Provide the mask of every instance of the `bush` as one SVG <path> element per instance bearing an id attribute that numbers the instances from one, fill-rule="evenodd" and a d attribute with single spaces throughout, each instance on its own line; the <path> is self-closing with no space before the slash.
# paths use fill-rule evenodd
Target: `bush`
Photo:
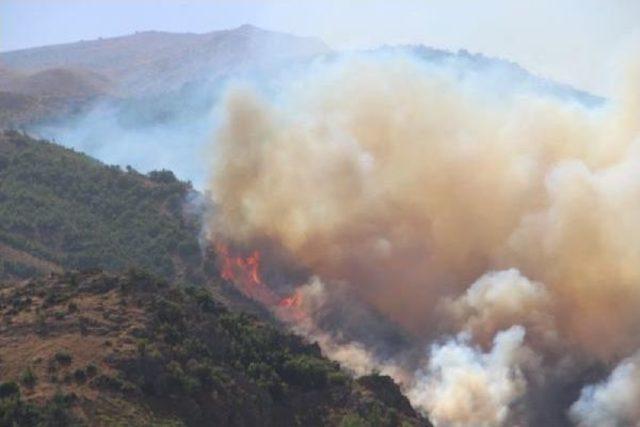
<path id="1" fill-rule="evenodd" d="M 33 371 L 30 367 L 28 367 L 21 373 L 20 378 L 20 382 L 27 387 L 32 388 L 34 387 L 37 381 L 37 377 Z"/>
<path id="2" fill-rule="evenodd" d="M 67 426 L 72 425 L 74 420 L 68 410 L 69 407 L 73 399 L 73 397 L 69 395 L 64 395 L 58 392 L 54 395 L 53 399 L 44 406 L 41 410 L 41 420 L 37 425 L 48 426 Z"/>
<path id="3" fill-rule="evenodd" d="M 153 181 L 159 183 L 166 184 L 177 183 L 178 181 L 172 171 L 164 169 L 160 170 L 155 170 L 151 171 L 146 175 Z"/>
<path id="4" fill-rule="evenodd" d="M 0 400 L 0 426 L 34 426 L 51 427 L 77 425 L 77 421 L 71 415 L 68 410 L 71 404 L 75 399 L 75 395 L 63 395 L 57 392 L 52 399 L 41 407 L 22 401 L 19 394 L 14 393 Z M 10 390 L 14 390 L 14 386 L 9 386 Z"/>
<path id="5" fill-rule="evenodd" d="M 40 420 L 40 414 L 38 408 L 30 404 L 27 404 L 21 400 L 19 396 L 15 396 L 0 400 L 0 426 L 36 426 Z"/>
<path id="6" fill-rule="evenodd" d="M 306 355 L 301 355 L 288 360 L 283 367 L 282 377 L 286 380 L 296 385 L 306 388 L 320 388 L 325 386 L 327 382 L 327 376 L 328 372 L 326 364 L 322 360 Z"/>
<path id="7" fill-rule="evenodd" d="M 328 374 L 328 380 L 331 385 L 342 386 L 347 385 L 349 382 L 349 376 L 343 372 L 341 371 L 333 371 Z"/>
<path id="8" fill-rule="evenodd" d="M 90 385 L 97 388 L 102 389 L 114 391 L 121 391 L 124 386 L 124 382 L 118 378 L 109 376 L 104 374 L 101 374 L 95 378 L 91 381 Z"/>
<path id="9" fill-rule="evenodd" d="M 78 308 L 76 303 L 72 302 L 71 301 L 68 305 L 67 309 L 68 313 L 73 313 L 77 312 Z"/>
<path id="10" fill-rule="evenodd" d="M 17 383 L 16 383 L 12 381 L 10 382 L 0 383 L 0 399 L 3 399 L 8 397 L 19 396 L 20 394 L 20 389 Z"/>
<path id="11" fill-rule="evenodd" d="M 62 365 L 67 365 L 71 364 L 72 360 L 72 356 L 69 352 L 62 350 L 64 351 L 58 351 L 55 355 L 54 357 L 57 362 Z"/>
<path id="12" fill-rule="evenodd" d="M 98 371 L 98 369 L 96 365 L 92 363 L 89 363 L 86 368 L 86 372 L 87 376 L 92 377 L 96 375 Z"/>
<path id="13" fill-rule="evenodd" d="M 369 425 L 363 418 L 356 414 L 348 414 L 343 416 L 339 424 L 339 427 L 366 427 Z"/>
<path id="14" fill-rule="evenodd" d="M 84 383 L 86 380 L 87 376 L 84 370 L 80 369 L 76 369 L 74 372 L 74 379 L 79 383 Z"/>

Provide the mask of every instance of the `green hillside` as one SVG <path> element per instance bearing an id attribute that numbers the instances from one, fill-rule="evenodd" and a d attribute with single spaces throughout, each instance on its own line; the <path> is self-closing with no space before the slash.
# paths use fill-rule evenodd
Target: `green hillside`
<path id="1" fill-rule="evenodd" d="M 169 170 L 145 174 L 105 165 L 85 155 L 12 131 L 0 132 L 0 426 L 126 425 L 315 426 L 374 426 L 429 425 L 412 407 L 390 378 L 376 375 L 354 380 L 335 363 L 323 358 L 317 345 L 283 332 L 265 311 L 243 297 L 218 274 L 213 251 L 202 252 L 198 243 L 200 225 L 197 212 L 188 212 L 186 200 L 193 195 L 190 185 L 177 180 Z M 261 319 L 245 314 L 243 310 L 259 314 Z"/>
<path id="2" fill-rule="evenodd" d="M 147 175 L 102 164 L 86 156 L 45 141 L 39 141 L 13 131 L 6 131 L 0 134 L 0 260 L 0 277 L 27 277 L 41 271 L 63 268 L 68 269 L 103 268 L 109 270 L 121 270 L 133 264 L 161 276 L 191 282 L 203 282 L 204 265 L 197 239 L 199 224 L 183 212 L 183 202 L 191 189 L 189 185 L 178 181 L 170 171 L 153 172 Z"/>

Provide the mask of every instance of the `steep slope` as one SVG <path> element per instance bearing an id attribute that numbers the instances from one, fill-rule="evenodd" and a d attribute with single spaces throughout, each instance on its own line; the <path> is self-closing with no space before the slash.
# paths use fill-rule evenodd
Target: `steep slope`
<path id="1" fill-rule="evenodd" d="M 38 141 L 16 132 L 6 131 L 0 135 L 0 248 L 9 247 L 16 253 L 22 252 L 41 261 L 39 265 L 24 257 L 6 257 L 0 276 L 29 276 L 46 264 L 62 268 L 89 268 L 98 267 L 115 270 L 124 268 L 130 264 L 140 266 L 168 278 L 194 282 L 204 282 L 204 262 L 197 240 L 199 225 L 183 211 L 183 203 L 192 190 L 188 184 L 177 181 L 171 172 L 163 171 L 142 175 L 133 170 L 123 171 L 116 167 L 106 166 L 86 156 L 44 141 Z"/>
<path id="2" fill-rule="evenodd" d="M 250 316 L 231 312 L 220 305 L 202 288 L 173 286 L 138 270 L 130 270 L 124 275 L 113 275 L 99 272 L 55 274 L 47 278 L 0 286 L 0 311 L 3 321 L 0 328 L 0 425 L 143 425 L 292 426 L 296 425 L 389 426 L 429 425 L 427 421 L 417 414 L 389 377 L 375 375 L 353 380 L 334 363 L 322 357 L 317 346 L 306 344 L 298 337 L 282 333 Z"/>

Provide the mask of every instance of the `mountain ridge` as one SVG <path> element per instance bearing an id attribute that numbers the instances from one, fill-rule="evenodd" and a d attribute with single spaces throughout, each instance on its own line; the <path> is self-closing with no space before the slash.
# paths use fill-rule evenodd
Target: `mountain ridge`
<path id="1" fill-rule="evenodd" d="M 113 80 L 128 93 L 142 93 L 135 85 L 144 86 L 146 80 L 165 76 L 161 80 L 165 86 L 153 88 L 153 93 L 171 88 L 175 89 L 188 81 L 204 77 L 205 72 L 211 72 L 213 77 L 229 72 L 242 70 L 245 65 L 264 65 L 294 58 L 302 58 L 330 52 L 328 46 L 319 39 L 295 36 L 285 33 L 263 30 L 253 26 L 244 25 L 233 29 L 203 33 L 178 33 L 155 31 L 138 32 L 130 35 L 25 49 L 0 53 L 0 61 L 6 67 L 19 71 L 32 72 L 50 68 L 69 67 L 93 71 Z M 190 75 L 184 75 L 187 69 Z"/>

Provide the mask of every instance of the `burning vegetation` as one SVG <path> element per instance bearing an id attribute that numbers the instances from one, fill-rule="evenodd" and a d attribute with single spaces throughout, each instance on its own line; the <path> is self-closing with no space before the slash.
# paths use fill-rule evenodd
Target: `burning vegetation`
<path id="1" fill-rule="evenodd" d="M 247 297 L 259 302 L 271 310 L 283 320 L 292 321 L 301 321 L 305 313 L 301 310 L 302 296 L 299 292 L 295 291 L 289 295 L 280 296 L 265 283 L 260 270 L 261 264 L 261 256 L 259 251 L 255 250 L 245 256 L 233 253 L 226 244 L 218 242 L 216 246 L 216 252 L 219 258 L 220 272 L 222 278 L 231 282 Z"/>
<path id="2" fill-rule="evenodd" d="M 606 417 L 610 425 L 636 425 L 639 421 L 637 355 L 640 350 L 640 176 L 640 87 L 635 69 L 624 82 L 620 97 L 597 107 L 529 92 L 497 96 L 483 89 L 482 81 L 450 76 L 447 72 L 431 69 L 404 55 L 380 57 L 363 56 L 320 65 L 287 86 L 273 103 L 250 89 L 232 89 L 226 98 L 210 192 L 217 210 L 209 217 L 210 240 L 250 249 L 247 256 L 233 255 L 226 246 L 218 245 L 223 275 L 249 296 L 271 308 L 294 329 L 320 344 L 326 354 L 358 373 L 381 371 L 394 376 L 415 403 L 440 426 L 556 425 L 596 426 Z M 274 251 L 286 255 L 287 262 L 268 267 L 308 271 L 306 280 L 287 280 L 286 273 L 265 284 L 259 264 Z M 410 344 L 398 346 L 383 344 L 382 323 L 402 330 Z M 375 326 L 354 313 L 357 303 L 370 308 L 385 320 Z M 615 400 L 612 394 L 618 385 L 631 391 Z M 344 325 L 361 323 L 357 334 Z M 349 304 L 340 299 L 349 294 Z"/>

